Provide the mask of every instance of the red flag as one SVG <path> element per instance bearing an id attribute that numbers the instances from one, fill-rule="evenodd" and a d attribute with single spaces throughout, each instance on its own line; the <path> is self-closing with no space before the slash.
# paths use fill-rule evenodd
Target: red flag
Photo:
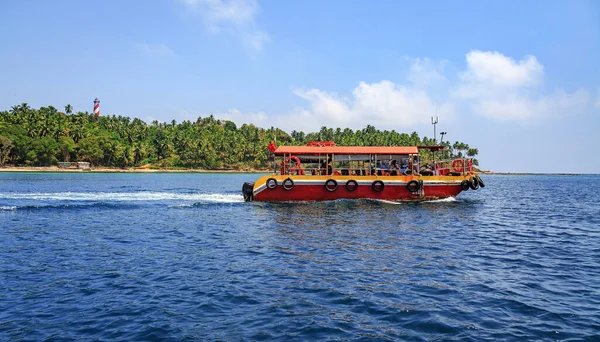
<path id="1" fill-rule="evenodd" d="M 272 141 L 268 146 L 268 148 L 271 152 L 275 152 L 276 148 L 276 146 L 274 142 Z"/>

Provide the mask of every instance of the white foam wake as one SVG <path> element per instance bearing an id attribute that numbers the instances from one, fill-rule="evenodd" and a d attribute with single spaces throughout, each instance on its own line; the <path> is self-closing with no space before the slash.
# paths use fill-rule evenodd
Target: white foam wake
<path id="1" fill-rule="evenodd" d="M 456 202 L 457 200 L 456 198 L 452 197 L 449 197 L 441 199 L 433 200 L 423 201 L 426 203 L 439 203 L 452 202 Z"/>
<path id="2" fill-rule="evenodd" d="M 62 201 L 100 201 L 104 202 L 119 201 L 149 201 L 176 200 L 200 202 L 228 203 L 243 202 L 243 196 L 236 194 L 228 194 L 206 193 L 193 194 L 166 192 L 72 192 L 54 192 L 50 193 L 0 193 L 0 199 L 40 200 L 41 201 L 47 200 Z"/>
<path id="3" fill-rule="evenodd" d="M 405 204 L 405 202 L 389 200 L 381 199 L 370 199 L 376 202 L 378 202 L 388 204 L 398 205 Z"/>
<path id="4" fill-rule="evenodd" d="M 9 211 L 15 210 L 18 208 L 15 206 L 0 206 L 0 211 L 4 210 Z"/>

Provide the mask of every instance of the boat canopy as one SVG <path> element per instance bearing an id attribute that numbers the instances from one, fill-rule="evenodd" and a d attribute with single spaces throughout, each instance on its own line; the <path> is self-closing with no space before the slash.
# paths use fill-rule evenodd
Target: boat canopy
<path id="1" fill-rule="evenodd" d="M 418 154 L 418 147 L 414 146 L 393 146 L 395 147 L 387 146 L 325 146 L 321 147 L 313 146 L 279 146 L 274 152 L 275 155 L 293 154 L 310 154 L 314 155 L 323 154 L 331 154 L 338 155 L 342 154 L 347 155 L 369 154 L 384 155 L 401 155 Z"/>

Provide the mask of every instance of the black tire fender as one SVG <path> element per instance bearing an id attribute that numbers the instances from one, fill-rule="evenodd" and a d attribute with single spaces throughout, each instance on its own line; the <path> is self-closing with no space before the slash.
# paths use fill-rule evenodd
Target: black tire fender
<path id="1" fill-rule="evenodd" d="M 289 191 L 291 191 L 294 187 L 295 186 L 294 182 L 291 178 L 287 177 L 282 183 L 282 186 L 284 190 Z"/>
<path id="2" fill-rule="evenodd" d="M 461 189 L 464 191 L 466 191 L 470 189 L 470 182 L 467 180 L 463 180 L 461 183 Z"/>
<path id="3" fill-rule="evenodd" d="M 377 180 L 373 182 L 371 188 L 372 186 L 372 190 L 376 192 L 381 192 L 384 190 L 385 186 L 385 185 L 382 180 Z"/>
<path id="4" fill-rule="evenodd" d="M 408 191 L 412 193 L 417 192 L 419 191 L 421 187 L 418 181 L 414 180 L 412 180 L 408 182 L 406 186 L 407 186 Z"/>
<path id="5" fill-rule="evenodd" d="M 471 177 L 471 179 L 469 181 L 470 188 L 473 190 L 477 190 L 479 187 L 479 183 L 476 177 Z"/>
<path id="6" fill-rule="evenodd" d="M 357 190 L 358 186 L 358 185 L 357 181 L 353 180 L 348 180 L 345 185 L 346 190 L 350 192 Z"/>
<path id="7" fill-rule="evenodd" d="M 478 174 L 476 177 L 478 181 L 481 188 L 484 188 L 485 186 L 485 184 L 479 176 Z"/>
<path id="8" fill-rule="evenodd" d="M 277 180 L 274 178 L 270 178 L 266 180 L 265 184 L 268 190 L 274 190 L 277 186 Z"/>
<path id="9" fill-rule="evenodd" d="M 325 189 L 329 192 L 333 192 L 337 190 L 338 186 L 338 184 L 336 180 L 334 179 L 328 179 L 325 183 Z M 333 187 L 330 186 L 330 184 L 333 184 Z"/>

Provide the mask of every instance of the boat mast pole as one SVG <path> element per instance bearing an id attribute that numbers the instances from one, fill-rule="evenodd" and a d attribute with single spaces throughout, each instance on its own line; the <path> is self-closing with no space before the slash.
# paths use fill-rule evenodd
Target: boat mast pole
<path id="1" fill-rule="evenodd" d="M 434 132 L 433 139 L 434 147 L 436 144 L 436 125 L 438 122 L 438 116 L 436 115 L 435 119 L 435 121 L 433 117 L 431 117 L 431 122 L 434 128 Z M 431 150 L 434 167 L 435 169 L 435 150 Z M 437 105 L 436 107 L 436 113 L 437 115 Z"/>
<path id="2" fill-rule="evenodd" d="M 276 176 L 277 172 L 276 157 L 274 151 L 273 152 L 273 161 L 274 173 Z M 271 126 L 271 130 L 273 131 L 273 136 L 275 145 L 276 147 L 276 135 L 273 126 Z"/>

